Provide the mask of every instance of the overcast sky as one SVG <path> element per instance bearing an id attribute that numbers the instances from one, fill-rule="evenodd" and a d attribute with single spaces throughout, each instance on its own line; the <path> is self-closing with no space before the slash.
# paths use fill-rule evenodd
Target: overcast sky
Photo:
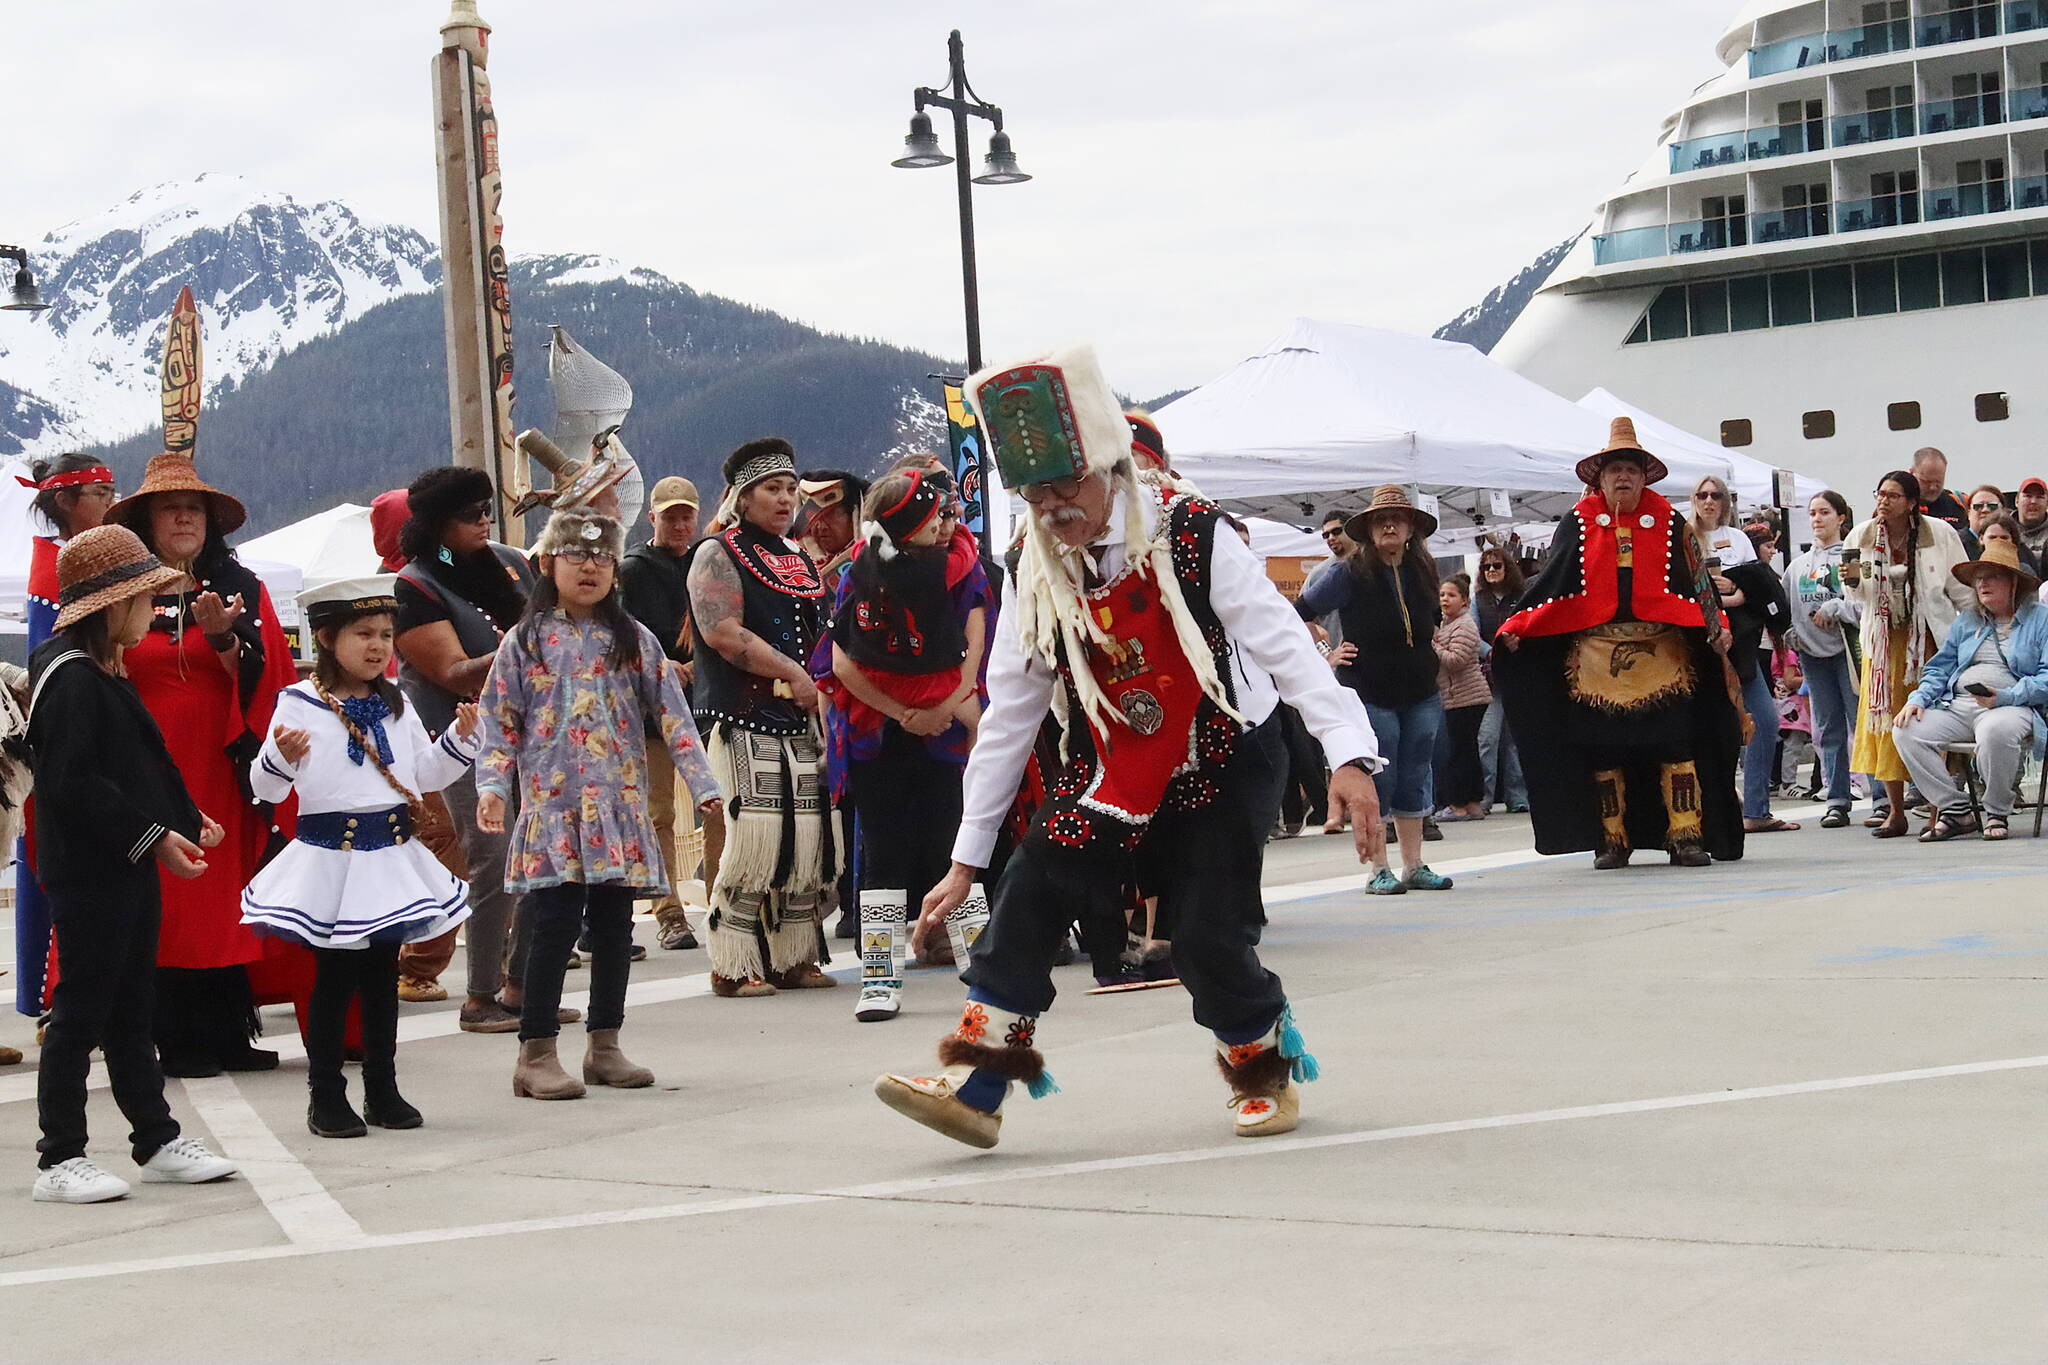
<path id="1" fill-rule="evenodd" d="M 952 170 L 893 170 L 917 85 L 944 80 L 947 30 L 964 30 L 970 76 L 984 99 L 1001 105 L 1030 184 L 975 190 L 987 353 L 1093 338 L 1117 387 L 1139 396 L 1205 382 L 1303 315 L 1428 333 L 1570 232 L 1649 153 L 1661 118 L 1716 69 L 1711 48 L 1738 0 L 1526 0 L 1511 6 L 1387 0 L 969 3 L 646 0 L 484 0 L 501 137 L 509 250 L 599 252 L 819 326 L 957 356 L 964 353 Z M 307 200 L 339 197 L 365 215 L 437 234 L 428 71 L 447 0 L 357 0 L 308 6 L 265 0 L 70 0 L 8 7 L 0 241 L 30 239 L 149 185 L 210 170 L 239 173 Z"/>

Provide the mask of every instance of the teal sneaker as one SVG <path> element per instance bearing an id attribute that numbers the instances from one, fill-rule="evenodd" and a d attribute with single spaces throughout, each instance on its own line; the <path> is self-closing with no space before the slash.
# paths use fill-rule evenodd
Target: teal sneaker
<path id="1" fill-rule="evenodd" d="M 1392 873 L 1390 869 L 1382 868 L 1373 877 L 1367 887 L 1368 894 L 1381 895 L 1393 895 L 1404 894 L 1408 888 L 1407 884 Z"/>
<path id="2" fill-rule="evenodd" d="M 1419 865 L 1407 874 L 1405 881 L 1406 887 L 1424 891 L 1438 891 L 1451 889 L 1454 881 L 1449 877 L 1436 873 L 1426 865 Z"/>

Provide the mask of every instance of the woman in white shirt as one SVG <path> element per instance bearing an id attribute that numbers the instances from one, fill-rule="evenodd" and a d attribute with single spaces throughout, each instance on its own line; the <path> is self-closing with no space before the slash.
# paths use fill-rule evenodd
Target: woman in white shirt
<path id="1" fill-rule="evenodd" d="M 1718 556 L 1723 568 L 1752 561 L 1756 558 L 1754 547 L 1746 533 L 1736 523 L 1736 512 L 1731 491 L 1726 483 L 1716 476 L 1709 475 L 1700 479 L 1691 496 L 1691 513 L 1688 520 L 1710 556 Z"/>

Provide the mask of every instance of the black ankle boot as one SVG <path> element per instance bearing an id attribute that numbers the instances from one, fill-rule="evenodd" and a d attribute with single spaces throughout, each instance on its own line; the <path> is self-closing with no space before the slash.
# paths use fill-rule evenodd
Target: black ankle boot
<path id="1" fill-rule="evenodd" d="M 387 1129 L 398 1130 L 414 1129 L 422 1126 L 424 1121 L 420 1111 L 403 1098 L 396 1085 L 395 1078 L 373 1079 L 365 1077 L 365 1101 L 363 1115 L 368 1124 Z"/>
<path id="2" fill-rule="evenodd" d="M 338 1086 L 324 1086 L 312 1091 L 308 1109 L 307 1124 L 312 1134 L 325 1138 L 352 1138 L 366 1135 L 368 1127 L 348 1102 L 345 1088 Z"/>

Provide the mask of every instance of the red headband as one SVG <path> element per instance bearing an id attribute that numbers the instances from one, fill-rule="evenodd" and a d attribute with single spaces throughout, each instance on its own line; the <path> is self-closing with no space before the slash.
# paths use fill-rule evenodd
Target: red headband
<path id="1" fill-rule="evenodd" d="M 936 483 L 928 487 L 922 471 L 912 470 L 908 472 L 910 486 L 896 504 L 879 512 L 876 519 L 895 542 L 901 544 L 924 529 L 940 511 L 944 502 L 944 495 Z"/>
<path id="2" fill-rule="evenodd" d="M 50 476 L 39 483 L 17 475 L 15 480 L 23 486 L 41 491 L 56 491 L 64 488 L 97 484 L 114 484 L 115 478 L 111 471 L 104 466 L 96 465 L 91 467 Z"/>

